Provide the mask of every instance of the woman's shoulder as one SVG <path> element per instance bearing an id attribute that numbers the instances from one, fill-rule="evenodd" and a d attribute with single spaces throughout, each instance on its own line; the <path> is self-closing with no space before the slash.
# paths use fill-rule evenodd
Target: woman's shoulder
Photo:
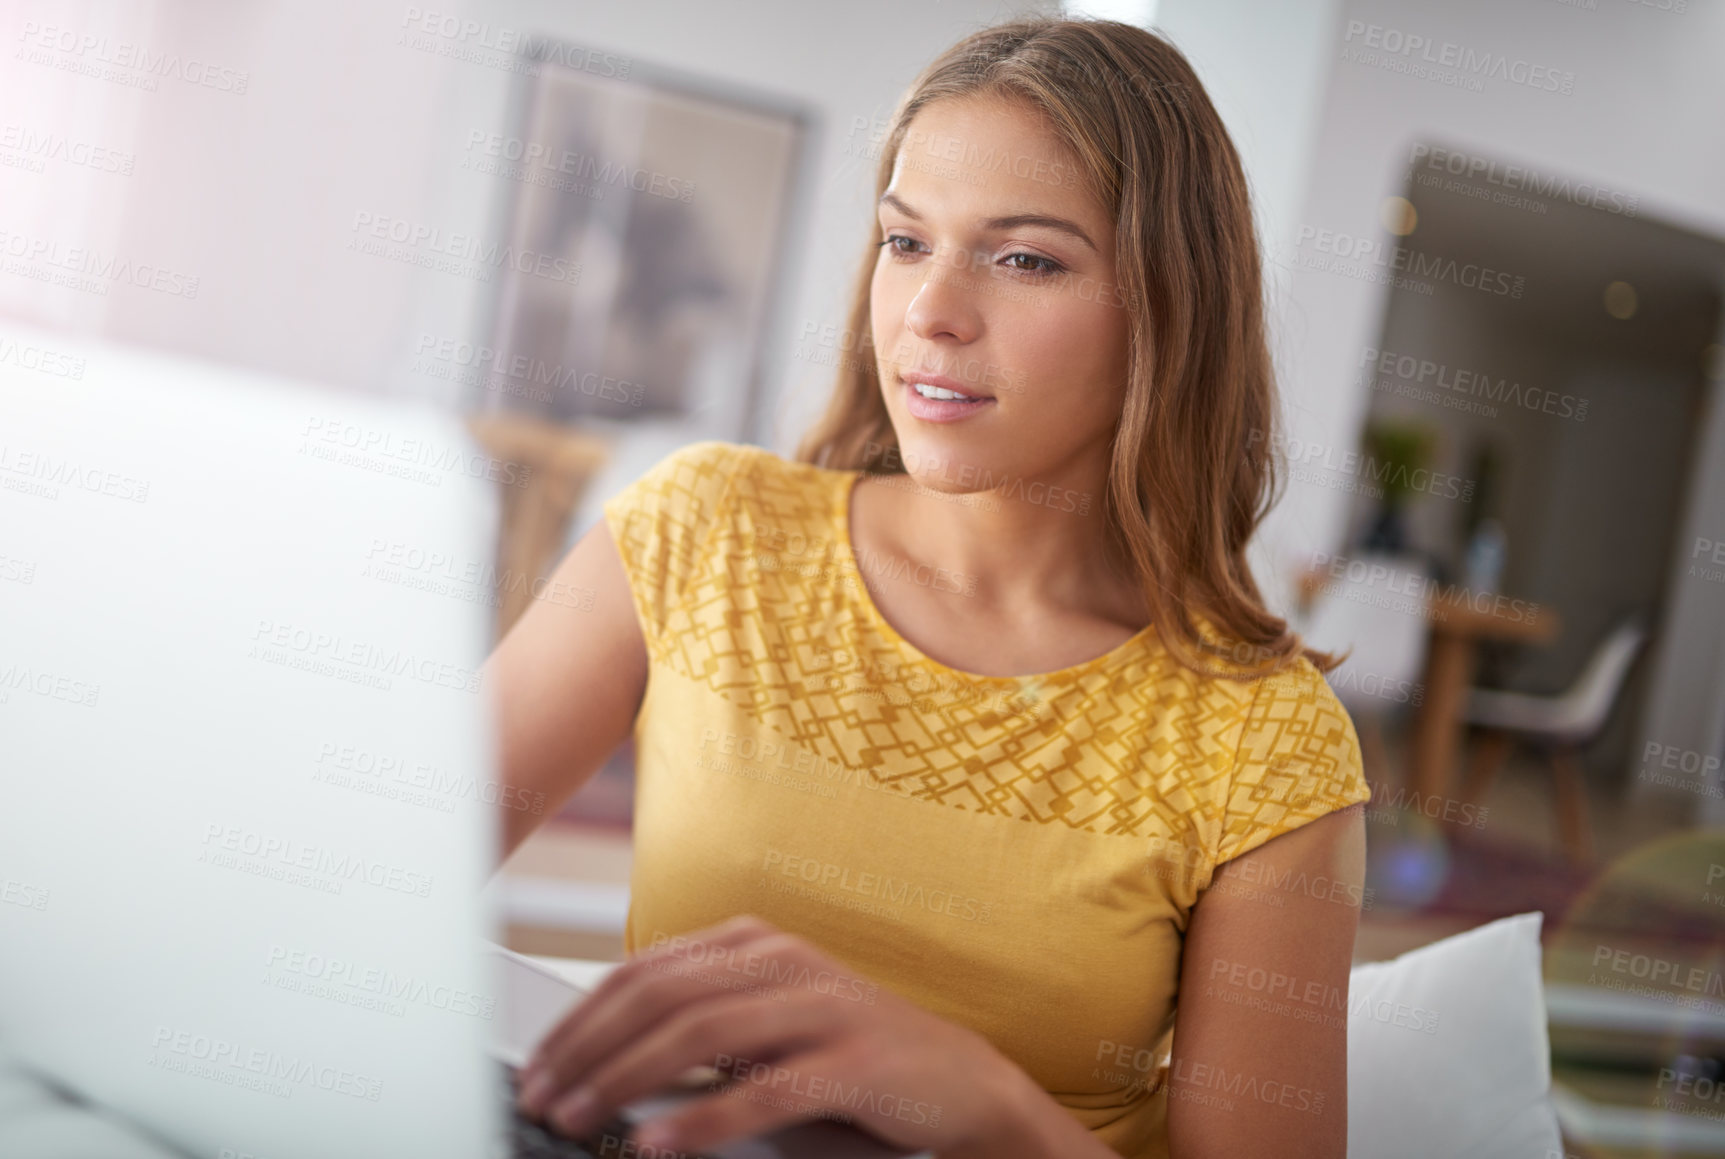
<path id="1" fill-rule="evenodd" d="M 722 440 L 709 439 L 686 443 L 663 455 L 624 488 L 618 500 L 674 510 L 712 511 L 734 490 L 738 477 L 760 471 L 771 453 L 752 445 Z"/>
<path id="2" fill-rule="evenodd" d="M 1297 654 L 1270 672 L 1223 664 L 1226 674 L 1207 677 L 1200 682 L 1212 703 L 1226 701 L 1248 725 L 1283 721 L 1297 717 L 1309 720 L 1321 719 L 1328 728 L 1348 720 L 1347 713 L 1324 674 L 1305 654 Z"/>
<path id="3" fill-rule="evenodd" d="M 763 447 L 724 440 L 698 440 L 673 449 L 603 503 L 604 516 L 640 608 L 645 632 L 652 641 L 666 633 L 673 611 L 724 567 L 713 560 L 735 550 L 735 540 L 746 528 L 767 522 L 795 526 L 798 517 L 807 514 L 801 525 L 812 526 L 818 505 L 811 497 L 819 493 L 811 466 L 789 462 Z"/>
<path id="4" fill-rule="evenodd" d="M 740 479 L 805 477 L 823 470 L 810 464 L 788 460 L 767 448 L 755 444 L 713 439 L 706 439 L 684 444 L 664 456 L 647 474 L 667 479 L 694 479 L 723 478 L 728 484 Z"/>
<path id="5" fill-rule="evenodd" d="M 754 448 L 749 445 L 724 440 L 706 439 L 683 444 L 663 456 L 644 474 L 643 478 L 659 477 L 663 478 L 728 477 Z"/>
<path id="6" fill-rule="evenodd" d="M 767 521 L 777 524 L 820 522 L 826 515 L 830 494 L 826 486 L 834 472 L 810 464 L 788 460 L 767 448 L 747 443 L 709 439 L 689 443 L 670 451 L 605 505 L 618 522 L 644 521 L 660 533 L 704 542 L 723 525 Z"/>
<path id="7" fill-rule="evenodd" d="M 1230 767 L 1236 776 L 1249 779 L 1292 759 L 1307 760 L 1336 776 L 1358 761 L 1358 740 L 1351 718 L 1323 672 L 1304 653 L 1292 656 L 1267 673 L 1262 662 L 1250 667 L 1226 655 L 1204 657 L 1209 672 L 1199 672 L 1181 663 L 1164 646 L 1150 654 L 1149 678 L 1129 691 L 1145 707 L 1153 706 L 1155 719 L 1175 718 L 1217 771 Z"/>
<path id="8" fill-rule="evenodd" d="M 1306 655 L 1301 654 L 1291 658 L 1280 670 L 1256 678 L 1252 682 L 1255 697 L 1259 702 L 1320 703 L 1339 707 L 1340 703 L 1326 677 Z"/>
<path id="9" fill-rule="evenodd" d="M 704 440 L 683 446 L 666 457 L 654 471 L 697 491 L 700 497 L 732 514 L 743 511 L 768 512 L 780 518 L 790 518 L 795 514 L 824 515 L 835 471 L 785 457 L 767 448 L 755 444 L 718 440 Z"/>
<path id="10" fill-rule="evenodd" d="M 1278 662 L 1266 647 L 1239 641 L 1201 613 L 1191 612 L 1190 616 L 1201 646 L 1196 658 L 1206 671 L 1197 671 L 1178 662 L 1165 640 L 1157 655 L 1166 671 L 1177 676 L 1187 699 L 1221 708 L 1224 704 L 1240 711 L 1281 703 L 1319 702 L 1341 706 L 1326 678 L 1308 656 L 1301 652 Z"/>
<path id="11" fill-rule="evenodd" d="M 1298 769 L 1325 781 L 1353 782 L 1358 779 L 1362 755 L 1352 719 L 1322 672 L 1303 654 L 1290 660 L 1281 670 L 1249 682 L 1251 694 L 1245 705 L 1237 757 L 1236 777 L 1258 779 L 1266 775 Z"/>

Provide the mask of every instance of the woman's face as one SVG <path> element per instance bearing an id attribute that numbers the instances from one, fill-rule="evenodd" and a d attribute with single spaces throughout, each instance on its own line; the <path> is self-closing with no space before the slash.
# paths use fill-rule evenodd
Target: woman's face
<path id="1" fill-rule="evenodd" d="M 937 100 L 916 115 L 906 134 L 878 212 L 884 238 L 871 284 L 873 340 L 884 397 L 908 472 L 936 490 L 970 491 L 1014 480 L 1056 483 L 1088 459 L 1103 465 L 1124 398 L 1129 317 L 1116 281 L 1114 221 L 1083 185 L 1075 159 L 1029 106 L 992 97 Z M 942 401 L 919 396 L 913 384 L 928 380 L 981 401 Z"/>

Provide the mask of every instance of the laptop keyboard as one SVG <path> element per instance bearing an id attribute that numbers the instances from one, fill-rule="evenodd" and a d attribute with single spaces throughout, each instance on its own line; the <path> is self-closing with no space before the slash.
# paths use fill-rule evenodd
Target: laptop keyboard
<path id="1" fill-rule="evenodd" d="M 554 1133 L 520 1113 L 516 1106 L 518 1081 L 515 1068 L 500 1063 L 503 1074 L 501 1089 L 505 1104 L 508 1138 L 507 1156 L 511 1159 L 617 1159 L 634 1153 L 634 1148 L 623 1146 L 631 1127 L 620 1117 L 614 1116 L 609 1122 L 591 1132 L 584 1143 Z"/>

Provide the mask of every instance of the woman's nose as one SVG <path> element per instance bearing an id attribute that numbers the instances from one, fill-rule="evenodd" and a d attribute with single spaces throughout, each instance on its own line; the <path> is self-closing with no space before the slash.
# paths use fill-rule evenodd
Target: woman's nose
<path id="1" fill-rule="evenodd" d="M 917 272 L 922 279 L 906 310 L 906 325 L 918 337 L 929 341 L 945 335 L 963 341 L 973 340 L 979 334 L 982 313 L 980 299 L 987 291 L 987 282 L 971 268 L 977 260 L 969 251 L 954 250 L 936 254 L 933 260 L 922 265 Z"/>

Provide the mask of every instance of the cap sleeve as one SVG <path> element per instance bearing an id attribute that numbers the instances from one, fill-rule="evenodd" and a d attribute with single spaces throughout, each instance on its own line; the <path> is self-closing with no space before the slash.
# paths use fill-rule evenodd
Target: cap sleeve
<path id="1" fill-rule="evenodd" d="M 649 650 L 656 653 L 672 614 L 680 608 L 703 561 L 703 549 L 732 490 L 743 446 L 709 439 L 676 449 L 602 505 L 604 516 L 620 555 Z"/>
<path id="2" fill-rule="evenodd" d="M 1326 680 L 1308 659 L 1302 658 L 1284 672 L 1261 680 L 1246 713 L 1227 796 L 1215 861 L 1217 865 L 1243 855 L 1279 835 L 1371 797 L 1371 790 L 1364 774 L 1359 741 L 1351 719 Z"/>

